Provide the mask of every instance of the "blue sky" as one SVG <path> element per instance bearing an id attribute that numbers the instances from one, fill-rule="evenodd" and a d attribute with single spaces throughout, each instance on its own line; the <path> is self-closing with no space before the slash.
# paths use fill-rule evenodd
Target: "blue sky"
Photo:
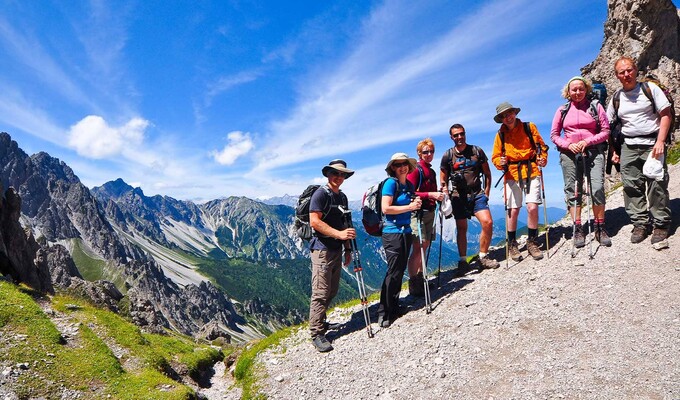
<path id="1" fill-rule="evenodd" d="M 354 1 L 36 1 L 0 0 L 0 88 L 0 130 L 8 132 L 29 155 L 43 150 L 67 163 L 89 188 L 120 177 L 149 195 L 160 194 L 199 202 L 232 195 L 258 197 L 300 193 L 310 183 L 323 181 L 320 170 L 331 158 L 344 158 L 357 173 L 342 186 L 351 199 L 359 199 L 366 188 L 385 176 L 384 167 L 392 153 L 403 150 L 414 157 L 417 141 L 428 136 L 436 143 L 435 170 L 445 149 L 451 146 L 447 128 L 455 122 L 465 125 L 469 141 L 490 152 L 497 125 L 493 120 L 496 105 L 506 100 L 521 108 L 520 119 L 534 121 L 547 141 L 553 112 L 563 103 L 560 87 L 600 52 L 607 2 L 587 0 L 423 1 L 358 2 Z M 562 178 L 553 145 L 545 172 L 549 205 L 563 207 Z M 502 191 L 493 189 L 491 202 L 501 203 Z M 495 182 L 500 173 L 492 168 Z"/>

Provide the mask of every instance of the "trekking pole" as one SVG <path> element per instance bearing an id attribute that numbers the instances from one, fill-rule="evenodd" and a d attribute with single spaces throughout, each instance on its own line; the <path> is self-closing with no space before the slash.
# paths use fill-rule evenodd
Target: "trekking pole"
<path id="1" fill-rule="evenodd" d="M 507 191 L 506 178 L 505 178 L 507 167 L 503 174 L 503 196 L 505 211 L 505 230 L 506 264 L 506 269 L 509 268 L 509 240 L 508 227 L 510 216 L 510 210 L 508 206 L 507 199 Z"/>
<path id="2" fill-rule="evenodd" d="M 443 230 L 443 218 L 444 220 L 443 213 L 440 206 L 439 211 L 440 230 L 439 235 L 439 245 L 438 266 L 437 285 L 439 289 L 440 287 L 441 265 L 442 254 Z M 444 194 L 447 195 L 448 197 L 448 194 Z"/>
<path id="3" fill-rule="evenodd" d="M 354 271 L 356 277 L 363 315 L 366 326 L 368 337 L 373 338 L 374 337 L 370 321 L 370 316 L 368 306 L 367 293 L 364 280 L 360 258 L 360 255 L 356 241 L 356 237 L 350 240 L 350 247 L 351 247 Z M 351 211 L 345 210 L 342 206 L 338 206 L 338 208 L 345 216 L 349 228 L 354 228 L 353 225 L 351 215 Z"/>
<path id="4" fill-rule="evenodd" d="M 579 197 L 578 190 L 578 170 L 579 158 L 581 158 L 580 152 L 575 155 L 575 164 L 576 168 L 575 169 L 574 190 L 574 194 L 573 199 L 574 203 L 572 213 L 572 246 L 571 257 L 575 259 L 576 253 L 575 241 L 576 225 L 576 218 L 577 206 Z"/>
<path id="5" fill-rule="evenodd" d="M 425 303 L 426 309 L 426 313 L 429 314 L 432 310 L 430 293 L 427 273 L 427 269 L 424 256 L 424 255 L 421 224 L 423 219 L 423 210 L 417 210 L 417 219 L 418 233 L 420 245 L 420 249 L 423 272 L 424 282 Z"/>
<path id="6" fill-rule="evenodd" d="M 590 165 L 588 153 L 584 151 L 583 162 L 583 173 L 587 190 L 588 207 L 587 210 L 588 236 L 587 238 L 589 247 L 589 259 L 593 260 L 594 256 L 592 249 L 592 240 L 591 236 L 592 230 L 591 217 L 592 199 L 592 195 L 590 173 Z"/>
<path id="7" fill-rule="evenodd" d="M 546 248 L 548 259 L 550 258 L 549 231 L 547 215 L 547 204 L 545 196 L 545 190 L 543 172 L 543 168 L 537 165 L 539 170 L 539 174 L 541 182 L 541 194 L 544 212 L 544 227 L 546 244 Z M 539 158 L 543 149 L 539 143 L 537 151 Z"/>

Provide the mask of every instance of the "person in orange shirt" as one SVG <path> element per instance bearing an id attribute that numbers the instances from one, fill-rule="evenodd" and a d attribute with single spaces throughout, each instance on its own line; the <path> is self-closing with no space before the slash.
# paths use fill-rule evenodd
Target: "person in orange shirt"
<path id="1" fill-rule="evenodd" d="M 530 122 L 524 123 L 516 117 L 520 110 L 506 101 L 497 106 L 494 121 L 502 124 L 495 138 L 492 156 L 492 162 L 497 169 L 504 171 L 504 181 L 505 205 L 508 210 L 507 227 L 508 253 L 515 262 L 523 259 L 516 239 L 517 221 L 524 195 L 526 195 L 528 236 L 527 247 L 528 253 L 536 260 L 543 259 L 543 254 L 537 241 L 538 231 L 538 210 L 543 201 L 541 194 L 541 182 L 539 167 L 544 167 L 547 163 L 547 152 L 548 148 L 534 124 Z"/>

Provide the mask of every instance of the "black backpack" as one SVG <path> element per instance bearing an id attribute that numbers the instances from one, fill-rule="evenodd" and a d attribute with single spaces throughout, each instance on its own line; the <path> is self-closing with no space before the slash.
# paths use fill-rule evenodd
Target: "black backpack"
<path id="1" fill-rule="evenodd" d="M 300 238 L 306 241 L 310 240 L 313 235 L 313 230 L 310 224 L 309 217 L 311 199 L 314 192 L 322 185 L 316 184 L 312 184 L 307 187 L 299 197 L 295 211 L 295 218 L 294 227 L 297 234 Z M 324 218 L 331 209 L 333 196 L 329 188 L 324 185 L 323 188 L 329 196 L 330 200 L 325 206 L 322 214 Z"/>

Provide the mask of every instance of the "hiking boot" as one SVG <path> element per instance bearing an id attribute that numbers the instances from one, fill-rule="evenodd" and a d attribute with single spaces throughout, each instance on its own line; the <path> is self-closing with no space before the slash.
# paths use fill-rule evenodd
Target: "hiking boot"
<path id="1" fill-rule="evenodd" d="M 424 297 L 424 278 L 421 272 L 409 279 L 409 294 L 415 297 Z"/>
<path id="2" fill-rule="evenodd" d="M 456 274 L 458 276 L 462 276 L 471 271 L 471 269 L 469 263 L 465 260 L 459 260 L 457 265 Z"/>
<path id="3" fill-rule="evenodd" d="M 595 240 L 597 240 L 602 246 L 609 247 L 612 245 L 612 241 L 603 225 L 596 225 L 595 236 Z"/>
<path id="4" fill-rule="evenodd" d="M 638 243 L 642 242 L 648 235 L 648 229 L 646 226 L 642 225 L 635 225 L 632 231 L 631 238 L 631 243 L 637 244 Z"/>
<path id="5" fill-rule="evenodd" d="M 326 331 L 329 330 L 338 330 L 341 326 L 343 324 L 339 323 L 335 323 L 326 321 L 324 323 L 324 328 Z"/>
<path id="6" fill-rule="evenodd" d="M 519 250 L 519 246 L 516 240 L 512 240 L 508 245 L 508 251 L 511 259 L 517 262 L 521 261 L 523 258 Z"/>
<path id="7" fill-rule="evenodd" d="M 539 245 L 537 242 L 536 238 L 532 238 L 534 239 L 528 239 L 527 242 L 527 249 L 529 253 L 534 259 L 535 260 L 541 260 L 544 256 L 542 250 L 541 250 Z"/>
<path id="8" fill-rule="evenodd" d="M 653 246 L 656 250 L 660 250 L 669 247 L 667 239 L 668 233 L 668 229 L 654 227 L 652 234 L 651 242 Z"/>
<path id="9" fill-rule="evenodd" d="M 575 227 L 573 239 L 573 243 L 576 248 L 583 248 L 585 245 L 585 236 L 582 225 L 576 225 Z"/>
<path id="10" fill-rule="evenodd" d="M 331 351 L 333 348 L 329 341 L 326 339 L 325 335 L 321 334 L 312 338 L 312 343 L 317 350 L 322 353 Z"/>
<path id="11" fill-rule="evenodd" d="M 478 269 L 495 269 L 499 267 L 501 265 L 497 261 L 491 258 L 488 255 L 484 257 L 479 259 L 479 264 L 480 268 Z"/>
<path id="12" fill-rule="evenodd" d="M 388 328 L 391 324 L 390 320 L 384 317 L 386 316 L 382 315 L 379 315 L 378 320 L 378 325 L 382 328 Z"/>

